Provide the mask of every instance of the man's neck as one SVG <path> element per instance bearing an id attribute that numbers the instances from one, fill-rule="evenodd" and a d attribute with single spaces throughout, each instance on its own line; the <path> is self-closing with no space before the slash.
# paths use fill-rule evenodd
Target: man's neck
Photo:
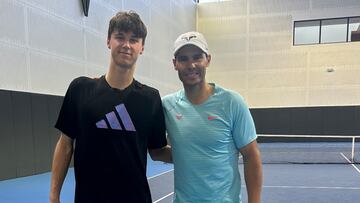
<path id="1" fill-rule="evenodd" d="M 185 94 L 189 101 L 193 104 L 197 105 L 201 104 L 207 100 L 213 93 L 213 91 L 214 91 L 212 86 L 205 82 L 194 86 L 184 86 Z"/>
<path id="2" fill-rule="evenodd" d="M 110 66 L 106 75 L 105 78 L 109 85 L 113 88 L 120 89 L 122 90 L 128 87 L 133 81 L 134 68 L 124 68 L 112 66 L 110 64 Z"/>

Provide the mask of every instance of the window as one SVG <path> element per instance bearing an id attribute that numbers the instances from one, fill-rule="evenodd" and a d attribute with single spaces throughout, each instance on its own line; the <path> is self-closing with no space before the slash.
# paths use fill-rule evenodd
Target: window
<path id="1" fill-rule="evenodd" d="M 321 38 L 320 43 L 327 43 L 342 42 L 346 42 L 347 40 L 347 18 L 342 18 L 344 19 L 339 19 L 323 20 L 321 26 Z"/>
<path id="2" fill-rule="evenodd" d="M 360 41 L 360 17 L 356 18 L 350 18 L 349 23 L 349 35 L 348 37 L 349 41 Z"/>
<path id="3" fill-rule="evenodd" d="M 317 21 L 309 21 L 299 22 L 295 22 L 294 39 L 294 44 L 298 45 L 305 44 L 315 44 L 319 43 L 320 26 L 320 22 L 319 20 Z"/>
<path id="4" fill-rule="evenodd" d="M 294 21 L 293 44 L 295 45 L 318 44 L 332 43 L 347 42 L 360 41 L 360 17 L 343 17 L 345 18 L 323 19 L 316 20 L 298 21 Z"/>

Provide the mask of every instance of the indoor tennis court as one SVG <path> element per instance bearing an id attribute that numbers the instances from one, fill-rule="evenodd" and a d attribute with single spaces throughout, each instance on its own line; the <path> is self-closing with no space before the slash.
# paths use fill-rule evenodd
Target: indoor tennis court
<path id="1" fill-rule="evenodd" d="M 108 29 L 110 19 L 120 11 L 136 11 L 147 28 L 146 42 L 139 46 L 132 73 L 132 79 L 158 90 L 157 97 L 162 98 L 184 88 L 175 62 L 174 42 L 180 34 L 192 31 L 201 32 L 207 41 L 205 57 L 210 63 L 206 70 L 206 85 L 211 83 L 240 95 L 248 107 L 256 128 L 258 145 L 261 152 L 263 176 L 261 199 L 265 203 L 360 203 L 360 14 L 360 0 L 62 0 L 0 0 L 0 203 L 49 203 L 51 170 L 55 147 L 61 132 L 54 127 L 69 86 L 75 78 L 84 77 L 94 79 L 105 75 L 112 62 L 112 53 Z M 174 177 L 176 173 L 173 165 L 151 160 L 148 155 L 147 164 L 147 178 L 154 203 L 171 203 L 174 197 Z M 122 102 L 118 102 L 102 114 L 94 113 L 88 115 L 96 115 L 96 130 L 88 132 L 107 130 L 124 130 L 125 134 L 134 134 L 137 128 Z M 74 203 L 75 185 L 73 165 L 72 161 L 61 192 L 62 203 Z M 243 203 L 247 202 L 246 185 L 244 181 L 243 160 L 240 155 L 241 194 Z M 143 149 L 140 168 L 145 171 L 146 148 Z M 218 117 L 210 112 L 205 121 L 216 121 Z M 140 124 L 159 123 L 154 118 Z M 182 120 L 183 114 L 177 114 L 175 119 Z M 141 114 L 136 121 L 145 121 Z M 142 172 L 142 181 L 146 180 Z M 236 154 L 232 160 L 237 160 Z"/>

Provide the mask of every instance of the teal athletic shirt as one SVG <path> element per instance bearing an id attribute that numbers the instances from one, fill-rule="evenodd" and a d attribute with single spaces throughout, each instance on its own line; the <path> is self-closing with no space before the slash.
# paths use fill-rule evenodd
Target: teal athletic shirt
<path id="1" fill-rule="evenodd" d="M 174 166 L 175 186 L 174 203 L 200 203 L 204 202 L 209 203 L 241 202 L 241 183 L 238 165 L 238 161 L 239 149 L 245 146 L 256 139 L 257 135 L 252 117 L 248 108 L 242 97 L 237 93 L 220 87 L 214 84 L 209 84 L 214 87 L 214 94 L 209 97 L 205 102 L 199 105 L 194 105 L 186 98 L 184 89 L 163 98 L 163 105 L 165 116 L 167 131 L 172 147 Z"/>

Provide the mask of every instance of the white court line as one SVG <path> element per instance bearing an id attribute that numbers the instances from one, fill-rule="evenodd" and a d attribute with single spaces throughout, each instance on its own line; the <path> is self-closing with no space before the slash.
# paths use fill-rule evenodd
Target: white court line
<path id="1" fill-rule="evenodd" d="M 174 171 L 174 169 L 172 169 L 167 171 L 166 171 L 162 173 L 149 177 L 148 180 L 149 180 L 156 177 L 163 175 L 170 172 Z M 172 192 L 164 196 L 159 199 L 154 201 L 153 203 L 156 203 L 172 195 L 174 192 Z"/>
<path id="2" fill-rule="evenodd" d="M 172 192 L 167 195 L 153 202 L 154 203 L 156 203 L 172 195 L 173 194 L 175 193 L 173 192 Z"/>
<path id="3" fill-rule="evenodd" d="M 343 156 L 343 158 L 347 160 L 349 164 L 350 163 L 355 169 L 355 171 L 356 169 L 358 173 L 360 173 L 360 169 L 358 168 L 352 163 L 351 162 L 343 153 L 339 153 Z"/>
<path id="4" fill-rule="evenodd" d="M 171 169 L 171 170 L 166 171 L 162 173 L 152 176 L 146 179 L 148 179 L 149 180 L 156 177 L 163 175 L 170 172 L 174 170 L 175 169 Z"/>
<path id="5" fill-rule="evenodd" d="M 360 190 L 360 187 L 326 187 L 320 186 L 316 187 L 304 186 L 263 186 L 263 188 L 288 188 L 305 189 L 338 189 L 345 190 L 343 189 L 350 190 Z"/>

